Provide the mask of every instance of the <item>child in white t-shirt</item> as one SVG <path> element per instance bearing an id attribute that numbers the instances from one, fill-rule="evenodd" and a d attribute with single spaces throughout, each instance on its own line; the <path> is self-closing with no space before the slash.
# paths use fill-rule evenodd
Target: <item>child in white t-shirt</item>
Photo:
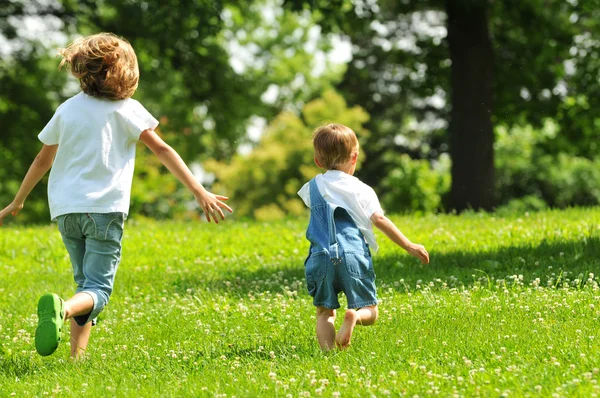
<path id="1" fill-rule="evenodd" d="M 330 350 L 336 345 L 342 349 L 349 346 L 354 327 L 358 324 L 373 325 L 378 317 L 375 278 L 370 250 L 379 250 L 371 226 L 376 226 L 394 242 L 424 263 L 429 263 L 429 254 L 422 245 L 411 243 L 383 213 L 376 194 L 373 189 L 353 176 L 359 152 L 358 141 L 354 132 L 348 127 L 335 123 L 318 128 L 313 135 L 314 159 L 318 167 L 328 170 L 304 185 L 298 193 L 311 212 L 310 221 L 305 235 L 310 242 L 309 254 L 305 262 L 305 272 L 307 287 L 316 308 L 316 332 L 320 347 L 324 350 Z M 340 307 L 337 295 L 343 291 L 347 298 L 348 306 L 342 325 L 336 335 L 335 325 L 336 309 Z"/>
<path id="2" fill-rule="evenodd" d="M 178 154 L 155 133 L 158 122 L 139 102 L 130 98 L 137 89 L 139 77 L 137 58 L 132 46 L 124 39 L 111 34 L 101 33 L 77 40 L 61 51 L 62 62 L 80 82 L 82 92 L 64 102 L 38 136 L 43 146 L 26 175 L 12 203 L 0 212 L 0 223 L 9 214 L 16 216 L 23 207 L 25 198 L 51 167 L 48 185 L 48 197 L 52 221 L 56 219 L 64 243 L 69 253 L 77 286 L 76 295 L 65 301 L 53 293 L 44 294 L 38 301 L 38 325 L 35 335 L 36 349 L 40 355 L 51 355 L 58 346 L 64 321 L 71 318 L 71 356 L 77 358 L 85 352 L 94 320 L 107 303 L 113 290 L 114 278 L 120 260 L 124 221 L 129 210 L 131 185 L 133 176 L 136 142 L 140 139 L 180 181 L 192 192 L 205 214 L 207 221 L 224 219 L 222 208 L 232 211 L 224 201 L 229 198 L 208 192 L 195 178 Z"/>

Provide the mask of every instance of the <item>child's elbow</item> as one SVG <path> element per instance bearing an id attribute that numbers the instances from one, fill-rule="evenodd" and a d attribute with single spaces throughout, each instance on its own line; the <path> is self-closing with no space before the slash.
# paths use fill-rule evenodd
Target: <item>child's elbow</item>
<path id="1" fill-rule="evenodd" d="M 51 157 L 45 156 L 38 154 L 34 160 L 34 164 L 40 169 L 48 171 L 52 166 L 53 162 L 54 159 Z"/>
<path id="2" fill-rule="evenodd" d="M 380 212 L 376 212 L 370 217 L 371 221 L 375 226 L 379 228 L 383 225 L 387 218 Z"/>
<path id="3" fill-rule="evenodd" d="M 161 144 L 153 148 L 154 153 L 159 159 L 163 157 L 167 156 L 171 154 L 173 150 L 168 144 L 164 143 Z"/>

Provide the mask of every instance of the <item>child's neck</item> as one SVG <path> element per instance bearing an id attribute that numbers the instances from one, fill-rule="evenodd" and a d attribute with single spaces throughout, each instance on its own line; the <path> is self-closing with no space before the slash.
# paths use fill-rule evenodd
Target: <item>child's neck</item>
<path id="1" fill-rule="evenodd" d="M 344 165 L 332 170 L 340 171 L 347 174 L 352 176 L 354 173 L 355 169 L 355 165 L 351 164 L 347 164 L 349 165 Z"/>

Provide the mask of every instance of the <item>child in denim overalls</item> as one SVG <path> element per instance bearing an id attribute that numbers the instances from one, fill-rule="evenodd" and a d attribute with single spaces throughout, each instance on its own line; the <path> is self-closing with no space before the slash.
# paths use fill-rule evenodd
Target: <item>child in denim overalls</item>
<path id="1" fill-rule="evenodd" d="M 112 34 L 99 34 L 77 40 L 61 52 L 63 62 L 79 80 L 82 91 L 62 104 L 38 137 L 44 145 L 34 161 L 12 203 L 0 212 L 0 223 L 9 214 L 16 216 L 22 208 L 27 195 L 51 167 L 48 187 L 48 197 L 52 219 L 57 221 L 62 238 L 70 257 L 77 286 L 76 294 L 66 301 L 51 293 L 44 294 L 38 301 L 39 320 L 35 335 L 35 344 L 39 355 L 50 355 L 57 349 L 64 321 L 71 318 L 71 356 L 76 358 L 83 354 L 87 346 L 93 322 L 106 305 L 113 290 L 114 278 L 120 260 L 124 221 L 128 212 L 135 156 L 136 141 L 141 140 L 159 159 L 193 194 L 205 213 L 207 221 L 224 219 L 222 208 L 232 211 L 223 201 L 228 198 L 210 193 L 201 186 L 176 152 L 153 131 L 159 123 L 140 103 L 130 98 L 138 87 L 139 74 L 136 53 L 127 41 Z"/>
<path id="2" fill-rule="evenodd" d="M 358 141 L 354 132 L 348 127 L 337 124 L 330 124 L 316 129 L 313 138 L 316 165 L 328 171 L 307 182 L 298 193 L 311 211 L 310 220 L 306 235 L 311 244 L 305 266 L 307 288 L 316 308 L 316 332 L 320 347 L 324 350 L 330 350 L 336 345 L 343 349 L 349 345 L 354 327 L 358 324 L 371 325 L 375 323 L 378 314 L 374 272 L 370 249 L 379 250 L 372 229 L 372 223 L 383 232 L 394 242 L 425 264 L 429 262 L 429 254 L 423 246 L 410 242 L 389 219 L 384 216 L 376 194 L 371 188 L 353 176 L 358 158 Z M 347 297 L 348 307 L 342 325 L 336 335 L 334 323 L 336 314 L 335 309 L 339 308 L 338 293 L 343 291 Z"/>

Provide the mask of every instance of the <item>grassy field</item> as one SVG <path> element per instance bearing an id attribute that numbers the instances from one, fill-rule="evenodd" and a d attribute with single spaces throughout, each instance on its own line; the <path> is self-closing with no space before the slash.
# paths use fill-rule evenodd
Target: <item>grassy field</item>
<path id="1" fill-rule="evenodd" d="M 314 333 L 314 307 L 306 292 L 302 266 L 308 247 L 304 234 L 307 219 L 268 224 L 229 221 L 219 225 L 168 223 L 129 220 L 126 226 L 123 257 L 112 299 L 93 331 L 87 360 L 77 363 L 68 359 L 68 344 L 63 343 L 52 357 L 41 358 L 34 352 L 33 337 L 37 320 L 35 313 L 37 297 L 48 290 L 68 297 L 74 290 L 69 261 L 55 226 L 0 229 L 0 396 L 155 396 L 282 397 L 327 396 L 340 397 L 440 395 L 445 396 L 593 396 L 600 393 L 600 360 L 600 209 L 575 209 L 504 217 L 475 214 L 392 218 L 413 241 L 424 244 L 431 254 L 431 264 L 424 267 L 379 234 L 380 252 L 374 257 L 381 317 L 375 326 L 356 329 L 350 349 L 321 354 Z"/>

